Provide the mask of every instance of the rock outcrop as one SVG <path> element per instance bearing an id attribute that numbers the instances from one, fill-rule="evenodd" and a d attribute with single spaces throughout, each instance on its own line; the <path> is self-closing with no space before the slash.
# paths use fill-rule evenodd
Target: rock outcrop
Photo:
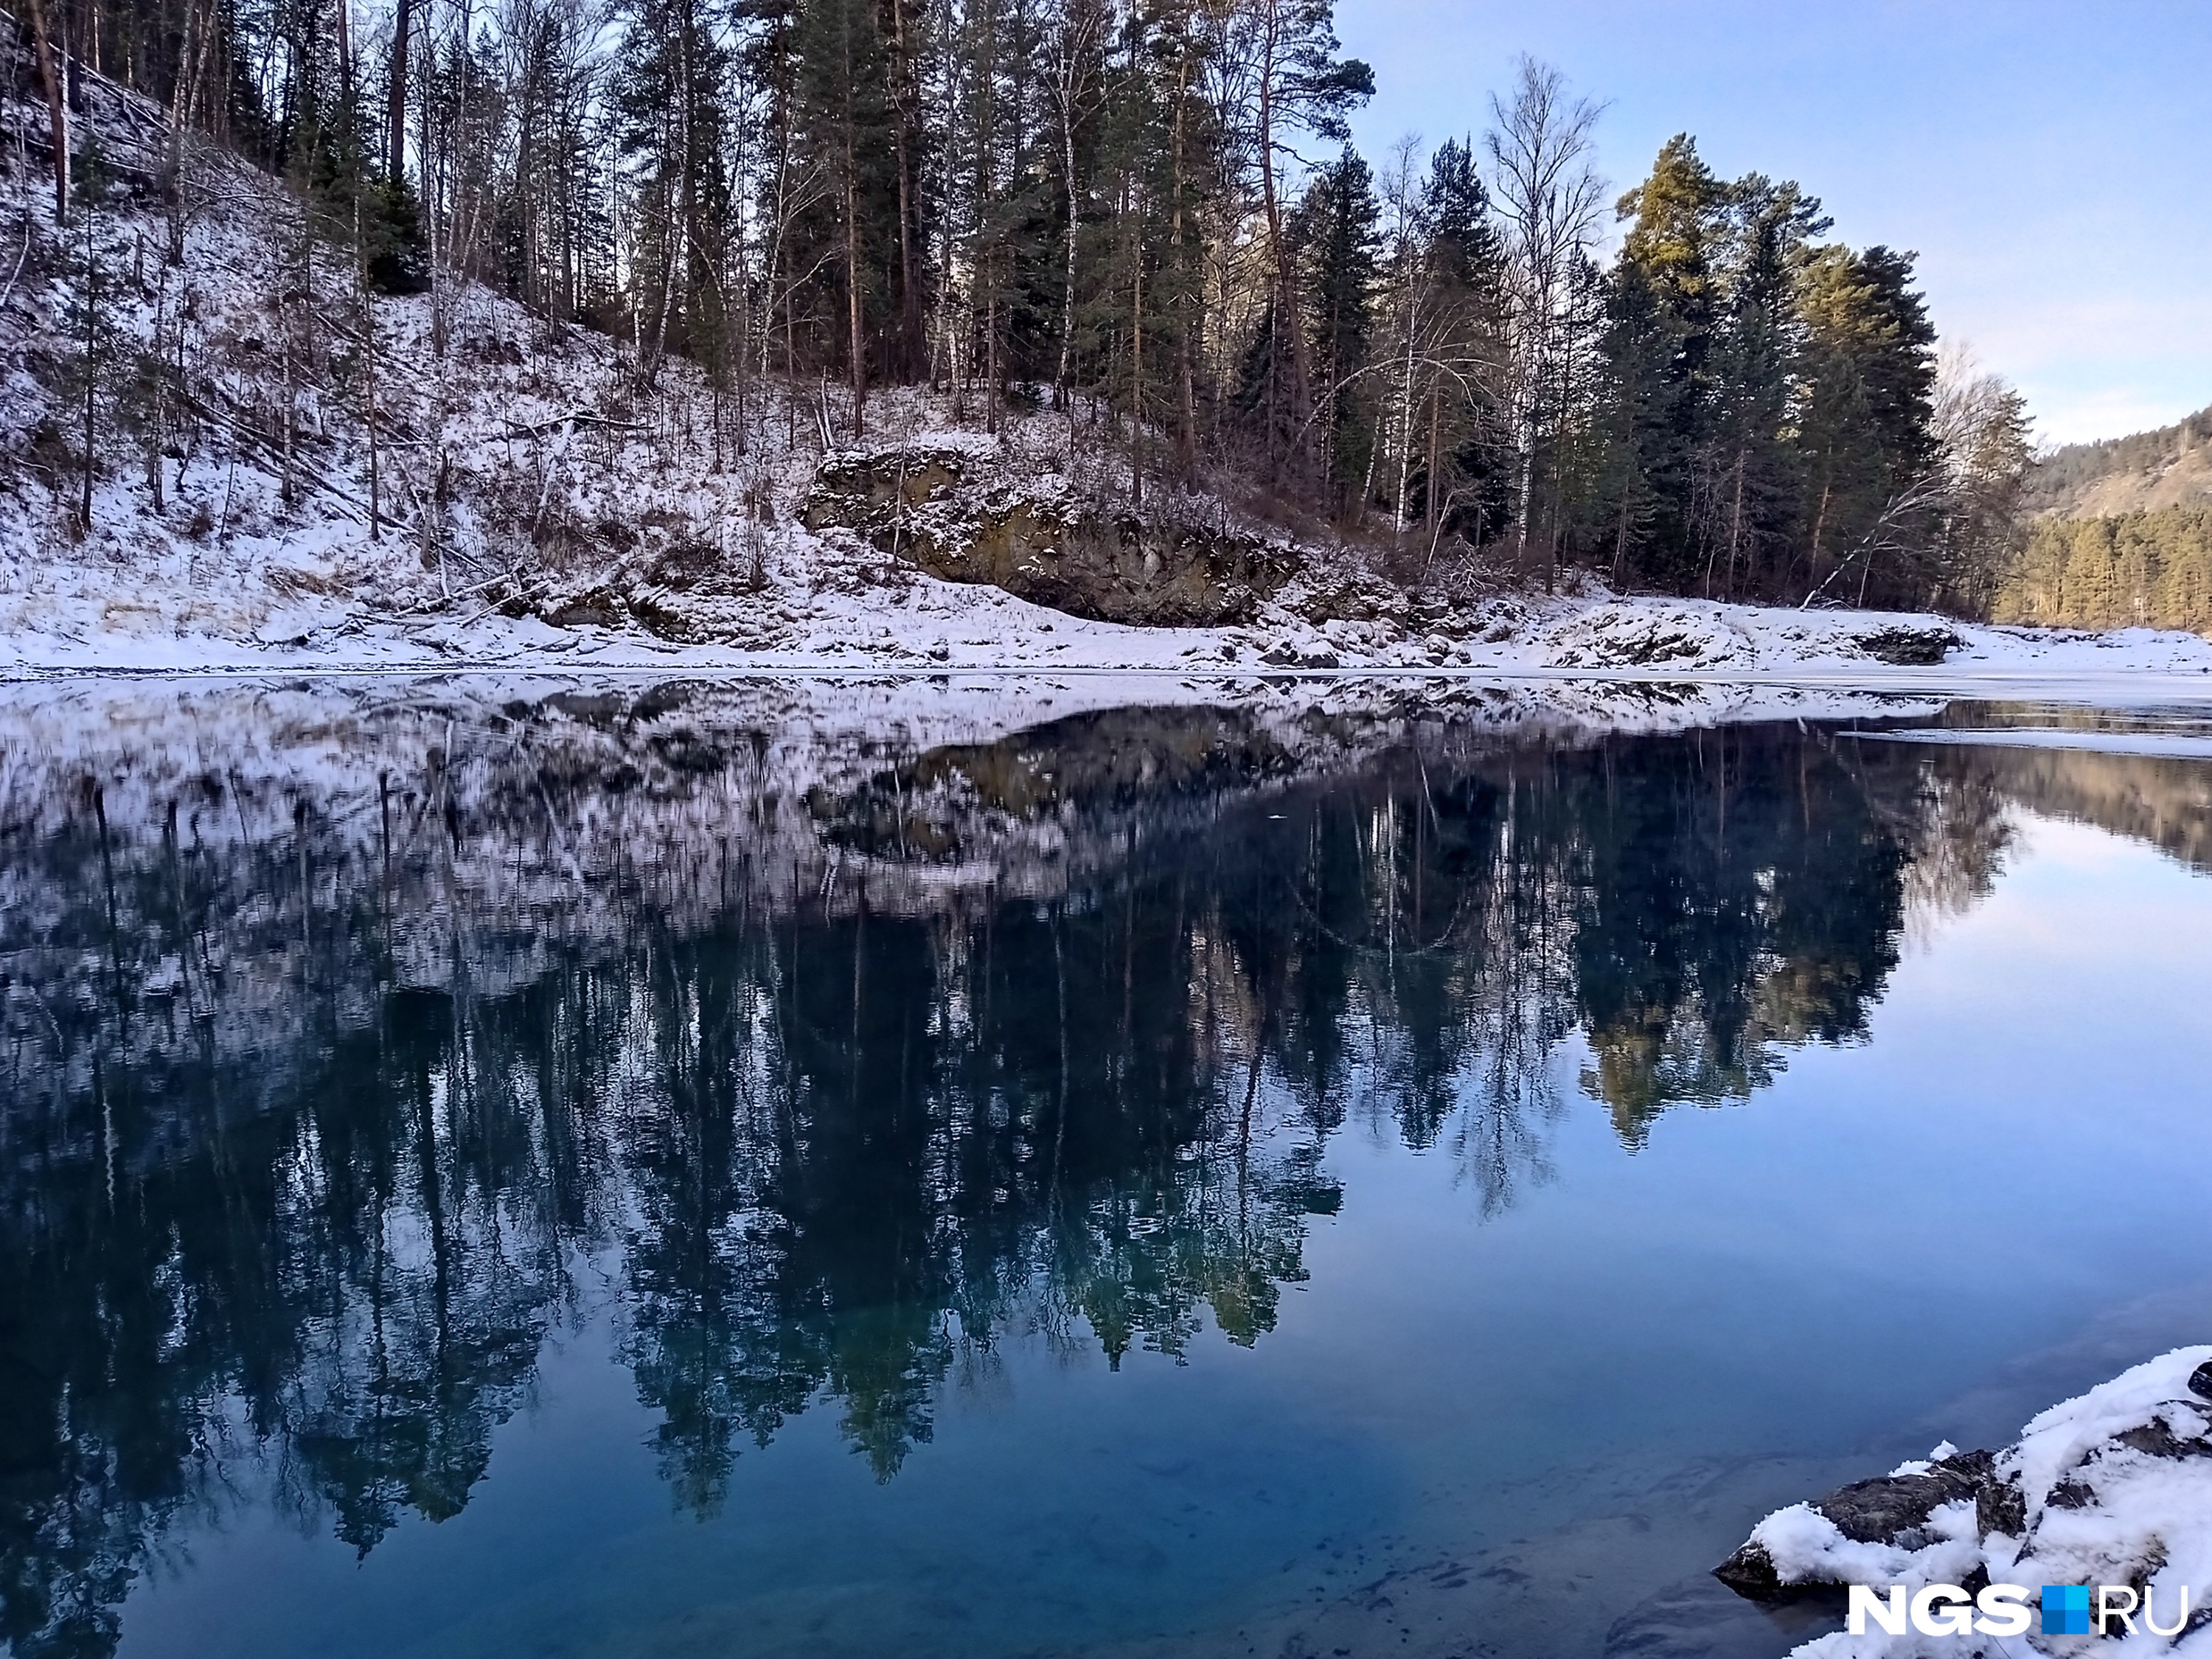
<path id="1" fill-rule="evenodd" d="M 1121 623 L 1213 628 L 1249 623 L 1297 570 L 1297 553 L 1287 544 L 1160 511 L 1144 514 L 1117 508 L 1057 471 L 1030 472 L 1000 443 L 975 434 L 941 434 L 902 443 L 834 454 L 823 461 L 802 511 L 810 530 L 847 529 L 885 556 L 906 561 L 939 580 L 993 585 L 1022 599 L 1079 617 Z"/>
<path id="2" fill-rule="evenodd" d="M 2033 1419 L 2015 1443 L 1996 1454 L 1940 1447 L 1931 1457 L 1768 1516 L 1715 1575 L 1742 1596 L 1775 1602 L 1854 1583 L 1881 1588 L 1949 1583 L 1972 1591 L 1988 1583 L 2124 1585 L 2153 1601 L 2163 1624 L 2177 1619 L 2185 1595 L 2191 1609 L 2179 1634 L 2158 1634 L 2140 1617 L 2126 1630 L 2115 1618 L 2110 1633 L 2124 1651 L 2212 1656 L 2212 1346 L 2164 1354 Z M 1929 1638 L 1831 1633 L 1796 1650 L 1811 1659 L 1903 1659 L 1923 1652 Z M 2106 1650 L 2099 1638 L 2021 1638 L 2039 1654 Z M 1976 1644 L 1945 1637 L 1942 1652 L 1967 1659 Z"/>

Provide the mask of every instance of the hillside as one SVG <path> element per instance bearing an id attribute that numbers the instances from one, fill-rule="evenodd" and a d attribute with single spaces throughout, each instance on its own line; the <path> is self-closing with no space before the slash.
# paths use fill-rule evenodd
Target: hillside
<path id="1" fill-rule="evenodd" d="M 2022 503 L 2028 513 L 2071 519 L 2103 517 L 2212 503 L 2212 406 L 2170 426 L 2115 439 L 2063 447 L 2040 459 L 2029 475 Z"/>
<path id="2" fill-rule="evenodd" d="M 160 105 L 79 66 L 75 76 L 76 195 L 58 224 L 43 103 L 0 97 L 0 221 L 20 242 L 0 256 L 0 672 L 487 667 L 790 669 L 1139 668 L 1243 672 L 1346 668 L 1868 680 L 1955 663 L 1965 672 L 2212 671 L 2202 640 L 2147 635 L 2119 653 L 2079 637 L 1982 629 L 1928 617 L 1617 597 L 1586 573 L 1530 580 L 1464 541 L 1340 525 L 1288 504 L 1247 468 L 1203 460 L 1176 478 L 1137 471 L 1148 442 L 1109 401 L 1078 395 L 1055 411 L 1042 387 L 981 406 L 957 380 L 872 389 L 861 442 L 848 389 L 749 363 L 719 380 L 674 353 L 647 367 L 615 336 L 548 317 L 434 262 L 418 292 L 385 294 L 365 280 L 365 251 L 284 183 L 169 119 Z M 15 87 L 37 82 L 19 48 Z"/>
<path id="3" fill-rule="evenodd" d="M 2212 504 L 2070 519 L 2048 514 L 2033 520 L 2016 561 L 1995 595 L 1991 613 L 1998 622 L 2040 626 L 2105 629 L 2144 627 L 2178 628 L 2212 635 Z"/>
<path id="4" fill-rule="evenodd" d="M 78 198 L 67 225 L 55 224 L 43 105 L 0 100 L 0 218 L 20 239 L 0 277 L 0 663 L 190 668 L 267 657 L 424 664 L 599 649 L 661 662 L 765 653 L 820 662 L 1055 661 L 1085 655 L 1123 666 L 1206 658 L 1333 666 L 1327 623 L 1369 660 L 1422 663 L 1521 614 L 1490 575 L 1462 557 L 1376 556 L 1220 470 L 1143 489 L 1127 462 L 1121 417 L 1091 399 L 1059 414 L 1033 400 L 986 416 L 951 387 L 876 388 L 861 445 L 845 388 L 754 371 L 718 386 L 681 356 L 643 368 L 633 348 L 585 325 L 556 324 L 478 283 L 434 270 L 423 293 L 384 295 L 363 281 L 355 250 L 283 182 L 169 121 L 159 105 L 80 67 Z M 171 139 L 181 182 L 165 202 Z M 14 84 L 36 84 L 21 50 Z"/>
<path id="5" fill-rule="evenodd" d="M 2040 459 L 2028 476 L 2021 507 L 2031 517 L 2021 550 L 1992 595 L 1989 615 L 2001 623 L 2093 629 L 2150 627 L 2212 632 L 2212 407 L 2167 427 L 2112 440 L 2063 447 Z"/>

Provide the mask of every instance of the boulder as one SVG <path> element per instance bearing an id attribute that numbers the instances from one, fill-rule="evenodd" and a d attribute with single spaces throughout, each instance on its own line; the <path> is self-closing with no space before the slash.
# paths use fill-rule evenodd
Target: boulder
<path id="1" fill-rule="evenodd" d="M 1546 666 L 1569 668 L 1609 668 L 1658 666 L 1711 667 L 1736 660 L 1748 648 L 1748 641 L 1726 621 L 1709 612 L 1674 605 L 1629 601 L 1596 606 L 1574 615 L 1551 630 Z"/>
<path id="2" fill-rule="evenodd" d="M 1842 1538 L 1853 1543 L 1885 1546 L 1908 1553 L 1923 1549 L 1936 1540 L 1929 1525 L 1936 1510 L 1963 1500 L 1977 1502 L 1993 1477 L 1994 1455 L 1980 1450 L 1948 1455 L 1887 1475 L 1850 1483 L 1811 1503 L 1809 1510 L 1829 1522 Z M 1754 1600 L 1785 1600 L 1828 1582 L 1787 1573 L 1765 1542 L 1754 1536 L 1715 1570 L 1714 1576 L 1739 1594 Z"/>
<path id="3" fill-rule="evenodd" d="M 1935 665 L 1942 662 L 1950 650 L 1960 643 L 1958 635 L 1945 628 L 1895 625 L 1853 635 L 1851 642 L 1857 650 L 1878 661 L 1893 665 L 1911 666 Z"/>

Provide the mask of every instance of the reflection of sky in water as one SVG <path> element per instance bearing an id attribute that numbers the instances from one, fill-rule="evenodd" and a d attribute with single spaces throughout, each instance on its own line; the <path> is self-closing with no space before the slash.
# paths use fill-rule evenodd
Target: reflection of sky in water
<path id="1" fill-rule="evenodd" d="M 1363 936 L 1334 991 L 1277 961 L 1279 1027 L 1341 1035 L 1345 1077 L 1316 1171 L 1299 1163 L 1316 1121 L 1272 1062 L 1253 1090 L 1255 1158 L 1276 1182 L 1273 1315 L 1247 1346 L 1223 1340 L 1208 1313 L 1172 1358 L 1137 1342 L 1111 1370 L 1085 1317 L 1015 1296 L 988 1353 L 963 1348 L 943 1288 L 907 1272 L 931 1350 L 927 1428 L 886 1479 L 856 1451 L 850 1395 L 817 1382 L 767 1442 L 738 1430 L 718 1501 L 692 1513 L 669 1478 L 665 1410 L 641 1401 L 641 1353 L 663 1402 L 711 1358 L 673 1299 L 641 1326 L 631 1239 L 692 1164 L 653 1095 L 622 1167 L 583 1165 L 616 1199 L 616 1231 L 571 1261 L 572 1304 L 543 1315 L 531 1360 L 460 1509 L 434 1526 L 409 1501 L 365 1556 L 339 1543 L 298 1449 L 274 1435 L 171 1515 L 123 1614 L 124 1654 L 1239 1652 L 1382 1641 L 1399 1653 L 1450 1652 L 1480 1629 L 1505 1653 L 1595 1653 L 1618 1619 L 1655 1642 L 1676 1615 L 1719 1652 L 1778 1652 L 1789 1643 L 1698 1578 L 1765 1510 L 1950 1439 L 1993 1444 L 2035 1409 L 2212 1322 L 2211 1122 L 2197 1081 L 2212 1022 L 2212 885 L 2142 841 L 2014 808 L 2018 829 L 1981 896 L 1948 895 L 1915 948 L 1865 982 L 1864 1026 L 1840 1047 L 1803 1040 L 1790 1008 L 1828 1006 L 1822 975 L 1864 975 L 1863 917 L 1806 915 L 1817 904 L 1893 904 L 1905 874 L 1892 863 L 1856 884 L 1788 878 L 1882 834 L 1931 866 L 1919 768 L 2005 791 L 2002 757 L 1889 752 L 1856 775 L 1813 736 L 1771 732 L 1744 740 L 1734 827 L 1669 806 L 1656 840 L 1607 842 L 1607 825 L 1703 776 L 1677 739 L 1620 743 L 1606 767 L 1513 763 L 1520 848 L 1559 847 L 1566 886 L 1492 940 L 1602 933 L 1607 884 L 1686 884 L 1677 905 L 1640 892 L 1628 915 L 1689 928 L 1691 977 L 1654 1076 L 1711 1085 L 1724 1109 L 1608 1109 L 1584 1092 L 1607 1077 L 1584 1032 L 1568 1030 L 1541 1065 L 1510 1193 L 1483 1173 L 1481 1127 L 1462 1115 L 1411 1139 L 1361 1064 L 1395 1052 L 1364 1011 L 1423 1020 L 1404 933 Z M 867 1154 L 823 1101 L 806 1155 L 738 1138 L 731 1157 L 866 1179 L 858 1194 L 765 1188 L 816 1231 L 845 1228 L 867 1249 L 919 1249 L 868 1227 L 913 1180 L 957 1188 L 960 1134 L 943 1124 Z M 1352 925 L 1294 879 L 1300 842 L 1272 842 L 1242 863 L 1225 834 L 1157 854 L 1146 902 L 1159 908 L 1272 871 L 1286 884 L 1259 913 L 1214 928 L 1261 957 L 1259 916 Z M 1232 1041 L 1206 1124 L 1162 1141 L 1091 1146 L 1083 1202 L 1142 1189 L 1146 1158 L 1207 1168 L 1173 1204 L 1232 1206 L 1238 1189 L 1218 1169 L 1249 1083 Z M 1745 990 L 1753 1028 L 1774 1034 L 1748 1093 L 1684 1060 L 1681 1012 Z M 1389 768 L 1316 787 L 1370 827 L 1421 787 L 1443 802 L 1425 837 L 1490 796 Z M 1031 995 L 1020 1048 L 1037 1131 L 1022 1168 L 1051 1157 L 1054 1000 Z M 673 1020 L 644 1081 L 679 1090 L 710 1018 Z M 1681 918 L 1759 890 L 1777 896 L 1753 934 L 1699 933 Z M 467 1206 L 473 1148 L 456 1143 L 442 1222 L 496 1255 Z M 397 1189 L 387 1246 L 416 1263 L 435 1253 L 422 1206 Z M 1017 1206 L 966 1236 L 970 1253 L 1011 1248 L 990 1233 L 1060 1224 Z M 1181 1212 L 1136 1218 L 1203 1254 L 1228 1236 Z M 878 975 L 935 971 L 886 918 Z M 1101 1112 L 1111 1075 L 1081 1068 L 1073 1113 Z M 1453 1092 L 1480 1096 L 1486 1052 L 1460 1052 Z M 1081 936 L 1085 973 L 1111 966 L 1109 927 Z M 708 1255 L 762 1248 L 728 1228 L 692 1240 Z M 1728 873 L 1730 854 L 1784 870 L 1765 885 Z M 835 1255 L 823 1284 L 888 1282 Z M 767 918 L 801 956 L 835 940 Z M 843 1307 L 828 1328 L 849 1334 L 889 1316 Z M 1826 793 L 1761 799 L 1810 768 Z M 912 1212 L 940 1231 L 962 1225 L 957 1202 Z M 418 1272 L 388 1326 L 423 1316 Z M 1121 994 L 1113 975 L 1086 1007 L 1111 1020 Z M 313 1376 L 313 1312 L 304 1352 L 276 1359 Z M 1026 972 L 1048 975 L 1054 958 L 1031 938 Z M 545 1195 L 510 1191 L 511 1222 Z M 684 963 L 640 938 L 641 963 Z M 1050 1243 L 1021 1247 L 1046 1277 Z M 1370 904 L 1358 925 L 1405 926 Z"/>

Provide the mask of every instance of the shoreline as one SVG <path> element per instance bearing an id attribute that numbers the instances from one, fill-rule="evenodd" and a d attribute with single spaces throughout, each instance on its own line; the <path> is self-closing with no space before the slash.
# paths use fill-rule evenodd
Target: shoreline
<path id="1" fill-rule="evenodd" d="M 1694 686 L 1822 693 L 2045 696 L 2057 700 L 2212 698 L 2212 639 L 2173 631 L 2033 629 L 1965 623 L 1926 614 L 1800 610 L 1598 592 L 1529 600 L 1532 610 L 1503 607 L 1486 630 L 1476 616 L 1423 637 L 1376 637 L 1352 623 L 1275 628 L 1148 628 L 1097 622 L 1027 605 L 991 588 L 921 580 L 918 604 L 865 603 L 813 636 L 778 649 L 708 639 L 671 641 L 632 629 L 500 616 L 416 629 L 353 606 L 313 608 L 250 633 L 47 625 L 0 631 L 0 684 L 64 680 L 419 678 L 476 673 L 582 676 L 1014 680 L 1045 676 L 1236 685 L 1387 681 L 1449 686 Z"/>

